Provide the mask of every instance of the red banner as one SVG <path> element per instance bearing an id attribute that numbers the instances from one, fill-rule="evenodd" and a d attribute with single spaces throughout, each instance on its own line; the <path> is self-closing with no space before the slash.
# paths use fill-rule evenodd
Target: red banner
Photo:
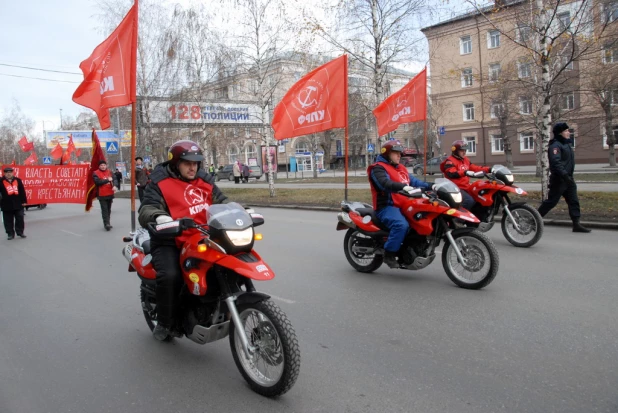
<path id="1" fill-rule="evenodd" d="M 27 196 L 29 205 L 56 203 L 68 203 L 85 204 L 86 186 L 89 168 L 89 165 L 72 165 L 70 166 L 15 166 L 14 169 L 15 176 L 19 177 L 23 182 Z"/>

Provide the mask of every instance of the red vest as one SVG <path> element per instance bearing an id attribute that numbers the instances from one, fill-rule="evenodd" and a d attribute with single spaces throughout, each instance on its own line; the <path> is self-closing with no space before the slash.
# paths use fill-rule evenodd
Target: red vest
<path id="1" fill-rule="evenodd" d="M 17 196 L 19 193 L 17 180 L 15 178 L 10 184 L 8 180 L 4 180 L 4 185 L 6 189 L 8 195 L 10 196 L 12 195 Z"/>
<path id="2" fill-rule="evenodd" d="M 114 195 L 113 186 L 113 181 L 109 181 L 109 182 L 103 185 L 97 187 L 98 189 L 98 197 L 109 196 Z M 110 170 L 102 171 L 99 169 L 93 173 L 101 180 L 108 180 L 108 178 L 112 177 Z"/>
<path id="3" fill-rule="evenodd" d="M 388 163 L 378 162 L 374 164 L 369 166 L 367 170 L 367 173 L 370 184 L 372 194 L 373 208 L 377 210 L 377 200 L 378 192 L 373 181 L 372 182 L 371 175 L 372 170 L 377 164 L 383 167 L 389 176 L 389 178 L 393 181 L 402 183 L 408 186 L 410 182 L 409 177 L 409 173 L 406 167 L 401 164 L 399 164 L 395 167 Z M 399 205 L 394 204 L 394 206 L 399 207 Z"/>
<path id="4" fill-rule="evenodd" d="M 212 194 L 213 186 L 200 178 L 195 179 L 189 182 L 173 178 L 167 178 L 157 183 L 160 189 L 163 197 L 168 207 L 169 212 L 172 219 L 191 218 L 198 224 L 202 225 L 207 223 L 207 209 L 212 203 Z M 176 244 L 180 248 L 189 237 L 198 232 L 195 228 L 186 231 L 180 236 L 176 238 Z"/>
<path id="5" fill-rule="evenodd" d="M 468 170 L 475 172 L 486 171 L 484 172 L 489 172 L 490 168 L 478 166 L 471 163 L 468 157 L 461 159 L 452 155 L 440 164 L 440 169 L 447 179 L 451 180 L 454 183 L 461 189 L 465 190 L 469 188 L 470 184 L 470 178 L 464 174 Z M 457 172 L 460 176 L 457 178 L 451 178 L 446 175 L 447 172 Z M 449 168 L 445 167 L 447 163 L 453 165 Z"/>

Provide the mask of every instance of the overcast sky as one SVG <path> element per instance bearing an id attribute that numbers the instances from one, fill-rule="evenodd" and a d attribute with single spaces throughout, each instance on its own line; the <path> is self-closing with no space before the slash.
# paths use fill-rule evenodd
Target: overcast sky
<path id="1" fill-rule="evenodd" d="M 2 113 L 12 106 L 13 98 L 18 101 L 24 114 L 36 121 L 36 133 L 42 137 L 43 121 L 47 130 L 60 129 L 60 114 L 74 116 L 87 109 L 72 102 L 71 98 L 73 93 L 82 79 L 78 64 L 90 55 L 94 48 L 106 37 L 97 31 L 100 26 L 94 16 L 97 12 L 97 4 L 92 0 L 34 0 L 20 1 L 0 0 L 0 109 Z M 76 73 L 56 73 L 6 66 L 13 65 Z M 457 0 L 453 2 L 442 2 L 451 11 L 456 4 L 460 9 L 464 0 Z M 60 82 L 39 80 L 12 76 L 19 76 L 64 81 Z"/>

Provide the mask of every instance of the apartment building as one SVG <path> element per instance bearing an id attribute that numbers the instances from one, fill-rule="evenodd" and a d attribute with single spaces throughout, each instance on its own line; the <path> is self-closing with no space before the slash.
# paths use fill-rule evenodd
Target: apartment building
<path id="1" fill-rule="evenodd" d="M 431 99 L 437 123 L 445 128 L 440 147 L 442 152 L 448 152 L 452 142 L 461 138 L 469 143 L 468 155 L 474 163 L 495 164 L 506 162 L 505 143 L 510 145 L 513 162 L 517 165 L 530 165 L 536 162 L 535 148 L 538 136 L 538 111 L 541 104 L 536 87 L 542 74 L 539 66 L 534 60 L 539 58 L 531 51 L 536 34 L 526 19 L 531 15 L 534 1 L 510 0 L 467 13 L 422 29 L 428 41 L 430 55 Z M 568 122 L 575 137 L 575 149 L 578 162 L 608 162 L 607 138 L 603 112 L 587 86 L 588 78 L 603 68 L 616 70 L 618 51 L 615 41 L 605 49 L 587 54 L 585 59 L 569 61 L 570 45 L 575 44 L 576 53 L 585 45 L 569 41 L 575 38 L 588 42 L 601 32 L 607 37 L 611 31 L 616 32 L 618 13 L 618 0 L 601 2 L 563 1 L 552 17 L 552 27 L 565 32 L 564 42 L 551 53 L 553 68 L 559 71 L 560 81 L 555 83 L 551 104 L 552 121 L 562 120 Z M 611 131 L 618 139 L 618 126 L 613 126 Z M 591 19 L 589 23 L 583 23 L 584 15 Z M 573 30 L 578 30 L 577 35 L 569 36 Z M 599 21 L 606 23 L 601 31 Z"/>

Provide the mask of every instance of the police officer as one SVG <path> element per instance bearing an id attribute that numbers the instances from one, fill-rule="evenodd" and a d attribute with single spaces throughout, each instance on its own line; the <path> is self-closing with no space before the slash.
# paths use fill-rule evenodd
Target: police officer
<path id="1" fill-rule="evenodd" d="M 553 130 L 553 139 L 550 139 L 548 153 L 550 170 L 549 189 L 549 194 L 547 199 L 545 199 L 537 211 L 544 217 L 550 210 L 556 206 L 562 196 L 568 204 L 569 214 L 573 224 L 573 232 L 586 233 L 592 232 L 591 230 L 581 225 L 580 220 L 581 213 L 577 193 L 577 187 L 573 177 L 574 169 L 575 165 L 574 152 L 570 144 L 570 135 L 569 126 L 563 122 L 559 122 L 554 125 Z"/>
<path id="2" fill-rule="evenodd" d="M 400 164 L 401 155 L 403 151 L 403 147 L 400 142 L 391 140 L 385 143 L 381 149 L 381 154 L 377 156 L 376 163 L 368 167 L 367 173 L 371 187 L 373 206 L 379 219 L 389 230 L 388 238 L 384 246 L 385 251 L 384 262 L 391 268 L 398 267 L 397 255 L 410 226 L 398 207 L 394 204 L 391 193 L 403 190 L 410 193 L 414 192 L 414 187 L 426 189 L 430 189 L 433 185 L 422 181 L 409 174 L 407 168 Z"/>
<path id="3" fill-rule="evenodd" d="M 27 203 L 27 196 L 22 181 L 18 178 L 14 176 L 14 169 L 10 166 L 6 166 L 3 171 L 3 175 L 0 179 L 0 208 L 2 211 L 4 224 L 8 240 L 14 239 L 15 233 L 22 238 L 26 238 L 24 231 L 25 226 L 24 221 L 24 208 Z"/>

